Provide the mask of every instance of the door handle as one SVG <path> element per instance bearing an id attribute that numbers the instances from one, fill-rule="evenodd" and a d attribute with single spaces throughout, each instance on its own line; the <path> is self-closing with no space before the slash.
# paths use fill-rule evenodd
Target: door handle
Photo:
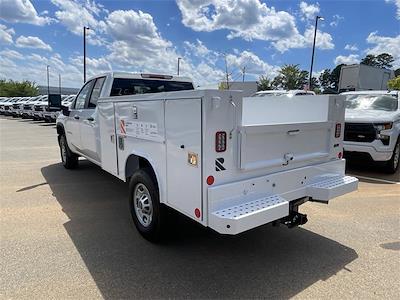
<path id="1" fill-rule="evenodd" d="M 80 118 L 77 114 L 76 116 L 75 114 L 74 119 L 78 120 Z"/>
<path id="2" fill-rule="evenodd" d="M 87 120 L 92 122 L 93 120 L 94 122 L 94 118 L 92 117 L 88 117 Z"/>

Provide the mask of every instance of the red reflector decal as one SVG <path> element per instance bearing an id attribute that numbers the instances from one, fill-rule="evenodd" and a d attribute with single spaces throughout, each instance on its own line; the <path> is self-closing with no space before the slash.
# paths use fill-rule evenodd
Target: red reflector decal
<path id="1" fill-rule="evenodd" d="M 200 209 L 196 208 L 195 211 L 195 215 L 198 219 L 199 217 L 200 219 L 201 215 Z"/>

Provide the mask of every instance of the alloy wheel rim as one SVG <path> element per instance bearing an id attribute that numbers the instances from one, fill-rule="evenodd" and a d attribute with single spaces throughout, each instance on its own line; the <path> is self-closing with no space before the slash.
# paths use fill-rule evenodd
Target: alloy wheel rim
<path id="1" fill-rule="evenodd" d="M 142 226 L 147 227 L 151 224 L 153 216 L 153 208 L 152 201 L 149 190 L 147 188 L 144 184 L 140 183 L 136 185 L 134 192 L 134 207 L 136 216 Z"/>

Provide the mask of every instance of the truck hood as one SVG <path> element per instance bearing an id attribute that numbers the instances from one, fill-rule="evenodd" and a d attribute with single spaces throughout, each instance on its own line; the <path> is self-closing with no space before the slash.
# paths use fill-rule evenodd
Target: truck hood
<path id="1" fill-rule="evenodd" d="M 392 122 L 400 119 L 400 114 L 399 110 L 395 111 L 370 110 L 360 110 L 346 109 L 345 116 L 345 121 L 348 122 L 372 123 L 385 122 Z"/>

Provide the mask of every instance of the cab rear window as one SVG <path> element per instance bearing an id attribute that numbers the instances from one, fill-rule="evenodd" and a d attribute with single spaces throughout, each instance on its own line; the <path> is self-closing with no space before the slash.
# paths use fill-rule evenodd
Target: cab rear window
<path id="1" fill-rule="evenodd" d="M 110 96 L 119 96 L 141 94 L 153 93 L 166 92 L 186 90 L 193 90 L 194 88 L 192 82 L 165 81 L 167 80 L 150 80 L 122 78 L 115 78 L 112 87 Z"/>

